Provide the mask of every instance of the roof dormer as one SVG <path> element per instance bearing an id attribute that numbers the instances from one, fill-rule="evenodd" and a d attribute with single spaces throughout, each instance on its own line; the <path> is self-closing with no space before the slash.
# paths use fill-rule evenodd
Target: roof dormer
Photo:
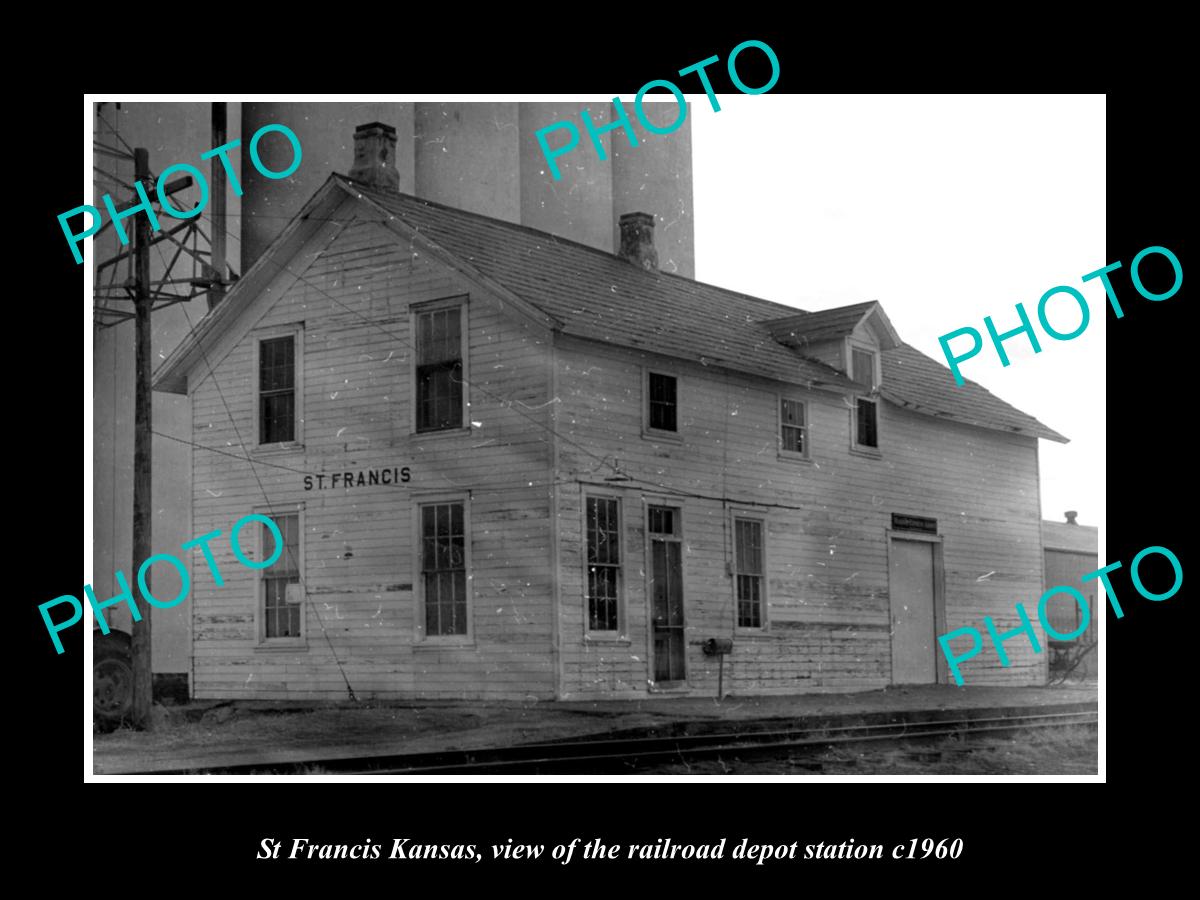
<path id="1" fill-rule="evenodd" d="M 880 352 L 901 346 L 901 340 L 878 302 L 873 301 L 834 309 L 794 315 L 764 322 L 775 340 L 794 349 L 803 356 L 826 363 L 872 390 L 878 387 L 882 379 Z"/>

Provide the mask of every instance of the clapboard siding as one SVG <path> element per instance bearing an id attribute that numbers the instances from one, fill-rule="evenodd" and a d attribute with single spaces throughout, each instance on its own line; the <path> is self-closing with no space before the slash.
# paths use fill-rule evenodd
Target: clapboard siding
<path id="1" fill-rule="evenodd" d="M 195 694 L 197 698 L 313 699 L 346 697 L 346 678 L 359 697 L 549 697 L 554 695 L 550 566 L 551 457 L 548 428 L 549 335 L 506 312 L 485 292 L 372 222 L 352 221 L 324 232 L 319 246 L 304 258 L 280 261 L 298 277 L 258 316 L 246 316 L 251 329 L 214 354 L 215 372 L 197 371 L 191 399 L 195 442 L 231 456 L 197 449 L 192 457 L 195 534 L 221 530 L 211 549 L 226 583 L 217 587 L 198 551 L 192 560 Z M 473 647 L 414 644 L 417 612 L 413 504 L 431 493 L 469 497 Z M 227 537 L 234 522 L 253 511 L 292 509 L 302 503 L 306 649 L 259 648 L 256 633 L 257 574 L 236 562 Z M 468 297 L 469 350 L 468 365 L 469 432 L 412 435 L 412 354 L 408 307 L 414 303 L 459 295 Z M 254 346 L 257 332 L 303 323 L 303 448 L 263 451 L 256 450 Z M 407 468 L 409 483 L 304 490 L 304 474 Z M 252 544 L 253 526 L 245 531 L 246 549 Z"/>
<path id="2" fill-rule="evenodd" d="M 935 517 L 943 539 L 947 627 L 982 626 L 983 615 L 991 615 L 1000 629 L 1018 625 L 1013 603 L 1040 595 L 1041 563 L 1036 439 L 990 431 L 921 415 L 881 402 L 879 458 L 850 452 L 850 407 L 846 398 L 578 340 L 561 340 L 557 350 L 558 427 L 561 433 L 559 479 L 576 483 L 559 490 L 563 696 L 645 693 L 651 676 L 643 499 L 682 507 L 688 682 L 696 693 L 715 693 L 717 664 L 701 654 L 698 641 L 734 634 L 734 589 L 725 564 L 731 559 L 730 506 L 746 510 L 767 522 L 768 633 L 735 633 L 734 652 L 725 663 L 725 689 L 747 693 L 861 689 L 886 685 L 891 681 L 888 539 L 892 513 Z M 584 639 L 583 499 L 588 489 L 622 496 L 627 644 L 590 643 Z M 680 443 L 643 437 L 643 366 L 678 376 Z M 1043 682 L 1046 664 L 1023 637 L 1005 644 L 1013 665 L 1003 668 L 991 647 L 963 667 L 969 684 Z M 777 448 L 779 392 L 808 403 L 810 461 L 780 458 Z M 598 448 L 634 482 L 604 482 L 612 472 L 578 447 Z"/>
<path id="3" fill-rule="evenodd" d="M 698 646 L 705 638 L 734 636 L 734 653 L 725 661 L 725 689 L 744 694 L 854 690 L 886 686 L 892 677 L 888 534 L 893 513 L 937 518 L 942 542 L 947 629 L 975 626 L 990 614 L 1000 629 L 1016 627 L 1015 601 L 1037 602 L 1042 576 L 1036 440 L 927 416 L 880 402 L 880 454 L 867 455 L 851 450 L 851 398 L 553 333 L 500 297 L 376 222 L 354 217 L 363 208 L 349 198 L 282 260 L 276 278 L 246 303 L 236 329 L 214 336 L 207 362 L 189 375 L 195 443 L 193 457 L 193 533 L 222 532 L 210 547 L 224 583 L 216 584 L 199 552 L 192 555 L 195 696 L 199 698 L 307 699 L 357 697 L 463 698 L 642 697 L 653 688 L 645 508 L 652 503 L 681 509 L 688 693 L 715 694 L 718 666 Z M 468 502 L 472 644 L 465 647 L 418 640 L 418 581 L 414 505 L 434 497 L 459 496 Z M 302 508 L 305 647 L 258 646 L 256 616 L 260 581 L 232 555 L 229 528 L 248 513 Z M 453 433 L 413 435 L 410 305 L 450 297 L 467 298 L 469 428 Z M 259 451 L 255 418 L 255 346 L 260 336 L 292 326 L 302 330 L 302 446 Z M 621 499 L 623 631 L 616 641 L 586 635 L 584 499 L 591 492 Z M 731 519 L 734 510 L 765 521 L 768 628 L 758 633 L 735 629 Z M 990 645 L 962 670 L 969 683 L 1035 683 L 1045 678 L 1045 659 L 1021 636 L 1007 643 L 1012 666 L 1003 668 Z M 679 441 L 644 435 L 644 368 L 679 377 Z M 779 395 L 807 402 L 809 459 L 781 458 L 777 448 Z M 409 482 L 304 490 L 304 476 L 406 468 Z"/>

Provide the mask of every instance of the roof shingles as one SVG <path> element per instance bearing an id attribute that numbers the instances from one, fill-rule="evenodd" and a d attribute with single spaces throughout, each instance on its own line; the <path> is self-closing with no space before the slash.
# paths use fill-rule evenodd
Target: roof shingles
<path id="1" fill-rule="evenodd" d="M 471 263 L 481 272 L 561 323 L 563 333 L 724 367 L 794 384 L 854 390 L 856 384 L 825 363 L 808 359 L 774 339 L 766 322 L 803 314 L 801 310 L 671 274 L 644 270 L 614 255 L 520 225 L 505 222 L 406 195 L 372 190 L 345 180 L 346 187 L 378 205 L 445 250 Z M 925 414 L 949 418 L 986 428 L 1065 441 L 1061 435 L 970 381 L 956 388 L 948 369 L 906 344 L 883 353 L 882 395 L 890 401 Z M 857 320 L 870 303 L 813 313 L 811 322 L 836 331 Z"/>
<path id="2" fill-rule="evenodd" d="M 337 174 L 330 180 L 362 201 L 384 211 L 554 321 L 562 333 L 686 359 L 788 383 L 851 392 L 859 387 L 841 372 L 775 340 L 770 321 L 803 316 L 810 327 L 837 334 L 872 304 L 861 304 L 805 315 L 801 310 L 671 274 L 641 269 L 614 255 L 540 231 L 402 194 L 369 189 Z M 883 352 L 883 398 L 927 415 L 950 418 L 981 427 L 1062 441 L 1066 439 L 971 381 L 955 388 L 949 370 L 907 345 Z M 193 351 L 213 338 L 218 319 L 225 320 L 250 300 L 243 285 L 204 318 L 186 342 L 175 350 L 154 377 L 158 389 L 181 390 L 181 375 L 196 357 Z"/>

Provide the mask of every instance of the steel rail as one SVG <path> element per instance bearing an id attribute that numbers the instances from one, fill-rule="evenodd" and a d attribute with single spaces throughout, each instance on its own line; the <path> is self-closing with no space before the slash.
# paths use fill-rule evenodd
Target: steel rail
<path id="1" fill-rule="evenodd" d="M 171 770 L 157 770 L 152 774 L 297 774 L 315 768 L 331 774 L 399 775 L 558 772 L 589 774 L 599 771 L 633 771 L 667 763 L 727 756 L 741 759 L 790 751 L 814 751 L 829 746 L 858 743 L 894 742 L 1051 728 L 1088 727 L 1097 725 L 1097 711 L 1089 710 L 998 716 L 987 716 L 787 729 L 763 729 L 663 736 L 614 737 L 563 740 L 492 748 L 264 762 L 253 762 Z"/>

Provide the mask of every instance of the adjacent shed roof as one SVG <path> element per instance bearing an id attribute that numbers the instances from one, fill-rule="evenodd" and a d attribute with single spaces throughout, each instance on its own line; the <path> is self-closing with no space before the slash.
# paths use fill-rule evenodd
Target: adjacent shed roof
<path id="1" fill-rule="evenodd" d="M 1050 520 L 1043 520 L 1043 546 L 1047 549 L 1096 554 L 1098 550 L 1098 527 L 1072 524 Z"/>
<path id="2" fill-rule="evenodd" d="M 867 303 L 806 315 L 793 308 L 665 272 L 646 271 L 612 254 L 534 229 L 398 193 L 374 190 L 335 174 L 321 191 L 335 184 L 381 214 L 383 223 L 402 226 L 549 316 L 556 331 L 586 339 L 663 354 L 813 388 L 853 391 L 858 387 L 840 371 L 781 343 L 772 335 L 772 321 L 802 316 L 814 333 L 841 334 L 854 327 L 875 304 Z M 883 352 L 883 397 L 920 413 L 953 419 L 981 427 L 1065 441 L 1064 437 L 970 381 L 957 388 L 948 369 L 905 344 Z M 195 356 L 185 344 L 175 351 L 156 375 L 156 386 L 176 385 Z M 235 288 L 221 306 L 248 303 L 249 297 Z M 188 342 L 203 343 L 208 323 L 202 322 Z M 235 311 L 218 307 L 225 318 Z"/>

